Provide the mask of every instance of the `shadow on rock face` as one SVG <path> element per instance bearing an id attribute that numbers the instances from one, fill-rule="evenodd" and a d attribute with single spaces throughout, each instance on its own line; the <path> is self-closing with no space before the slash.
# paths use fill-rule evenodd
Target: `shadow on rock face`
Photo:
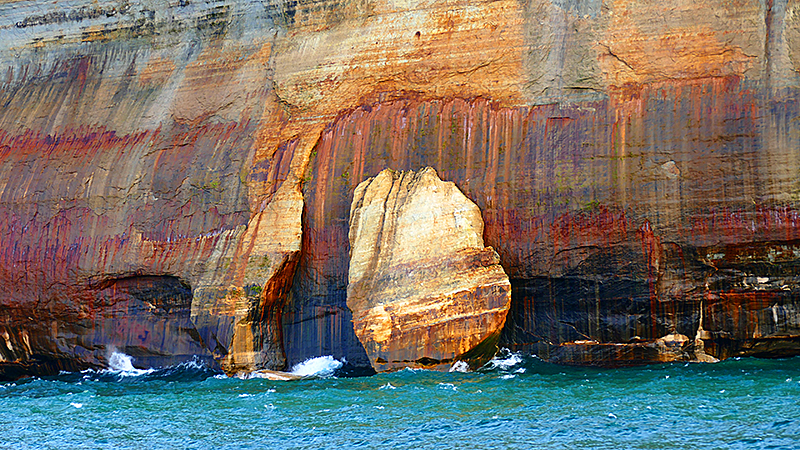
<path id="1" fill-rule="evenodd" d="M 214 364 L 211 356 L 190 319 L 192 292 L 190 286 L 173 276 L 127 276 L 95 282 L 75 295 L 50 302 L 47 309 L 35 310 L 11 310 L 10 325 L 0 326 L 0 335 L 3 339 L 0 346 L 0 378 L 13 379 L 29 375 L 53 375 L 63 370 L 72 371 L 93 367 L 106 367 L 113 349 L 133 356 L 134 366 L 143 368 L 167 366 L 194 359 Z M 50 316 L 45 320 L 31 321 L 37 317 Z"/>

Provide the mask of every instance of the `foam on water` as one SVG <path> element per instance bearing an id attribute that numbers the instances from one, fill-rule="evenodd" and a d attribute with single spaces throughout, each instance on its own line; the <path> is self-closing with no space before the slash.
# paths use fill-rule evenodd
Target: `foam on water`
<path id="1" fill-rule="evenodd" d="M 109 367 L 108 372 L 109 372 L 124 376 L 139 376 L 152 373 L 156 370 L 154 369 L 136 369 L 132 363 L 134 359 L 130 356 L 120 352 L 115 351 L 110 354 L 109 361 Z"/>
<path id="2" fill-rule="evenodd" d="M 483 368 L 491 370 L 493 369 L 508 370 L 522 363 L 523 359 L 520 353 L 512 353 L 507 349 L 503 348 L 500 353 L 489 361 Z"/>
<path id="3" fill-rule="evenodd" d="M 464 373 L 469 372 L 469 366 L 467 362 L 463 361 L 456 361 L 451 367 L 448 372 L 459 372 Z"/>
<path id="4" fill-rule="evenodd" d="M 335 359 L 331 356 L 323 356 L 321 357 L 311 358 L 292 367 L 291 373 L 295 375 L 304 376 L 315 376 L 324 377 L 333 375 L 335 371 L 343 366 L 343 362 Z"/>
<path id="5" fill-rule="evenodd" d="M 178 367 L 157 369 L 152 375 L 125 378 L 107 371 L 87 379 L 76 373 L 50 378 L 27 378 L 16 383 L 0 382 L 0 421 L 3 425 L 2 447 L 26 449 L 35 447 L 31 443 L 53 442 L 76 448 L 174 448 L 176 442 L 190 448 L 214 448 L 222 435 L 230 448 L 317 448 L 322 450 L 363 447 L 371 442 L 382 448 L 433 448 L 464 445 L 476 448 L 681 448 L 690 443 L 693 448 L 797 448 L 800 411 L 800 358 L 777 360 L 746 360 L 685 367 L 680 363 L 614 369 L 558 366 L 526 356 L 518 363 L 507 353 L 494 362 L 509 369 L 484 369 L 465 374 L 423 370 L 380 373 L 368 378 L 327 378 L 288 383 L 232 380 L 208 368 L 196 372 Z M 337 363 L 330 357 L 303 366 L 331 367 Z M 674 426 L 691 419 L 692 427 Z"/>

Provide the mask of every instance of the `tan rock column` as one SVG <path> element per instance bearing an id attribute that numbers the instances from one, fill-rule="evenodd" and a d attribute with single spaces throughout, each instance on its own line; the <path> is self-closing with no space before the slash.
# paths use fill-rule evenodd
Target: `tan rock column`
<path id="1" fill-rule="evenodd" d="M 357 186 L 351 208 L 349 238 L 351 250 L 347 304 L 352 311 L 355 333 L 364 346 L 374 368 L 379 371 L 408 367 L 448 367 L 456 360 L 463 359 L 476 366 L 493 354 L 510 305 L 510 281 L 500 265 L 497 253 L 483 243 L 483 223 L 479 208 L 452 183 L 440 180 L 435 170 L 429 167 L 416 172 L 397 172 L 387 169 Z"/>

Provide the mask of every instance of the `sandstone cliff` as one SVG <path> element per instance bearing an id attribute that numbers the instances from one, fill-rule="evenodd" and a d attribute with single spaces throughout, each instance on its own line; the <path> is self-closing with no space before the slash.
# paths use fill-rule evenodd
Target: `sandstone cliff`
<path id="1" fill-rule="evenodd" d="M 356 185 L 385 169 L 414 170 L 430 165 L 480 207 L 485 224 L 484 241 L 496 250 L 512 284 L 512 302 L 500 344 L 566 363 L 613 364 L 740 355 L 789 356 L 800 350 L 798 307 L 800 113 L 800 4 L 795 0 L 688 1 L 578 0 L 445 2 L 376 0 L 305 1 L 99 1 L 53 2 L 0 1 L 0 369 L 4 377 L 104 365 L 112 345 L 137 357 L 138 364 L 166 364 L 198 355 L 230 370 L 279 369 L 312 356 L 331 355 L 365 367 L 370 363 L 354 332 L 346 298 L 349 263 L 349 208 Z"/>
<path id="2" fill-rule="evenodd" d="M 508 311 L 510 300 L 510 284 L 493 249 L 483 247 L 483 223 L 478 207 L 464 196 L 453 183 L 442 182 L 431 167 L 417 172 L 397 172 L 387 169 L 356 186 L 351 207 L 349 239 L 351 250 L 348 276 L 347 305 L 353 314 L 354 329 L 374 368 L 379 371 L 407 367 L 451 367 L 458 359 L 479 368 L 498 351 L 496 344 Z"/>

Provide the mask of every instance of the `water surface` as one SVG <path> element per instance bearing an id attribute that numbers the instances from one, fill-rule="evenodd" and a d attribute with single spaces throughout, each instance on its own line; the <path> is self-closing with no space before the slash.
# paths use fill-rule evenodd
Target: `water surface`
<path id="1" fill-rule="evenodd" d="M 313 361 L 304 370 L 318 374 L 299 381 L 281 382 L 258 379 L 230 378 L 196 364 L 146 371 L 123 366 L 115 370 L 66 374 L 48 379 L 29 379 L 0 385 L 0 448 L 273 448 L 302 449 L 377 448 L 460 448 L 467 449 L 548 448 L 666 448 L 800 448 L 800 358 L 777 360 L 741 359 L 712 364 L 672 364 L 620 369 L 600 369 L 557 366 L 532 358 L 506 354 L 480 371 L 466 373 L 413 370 L 356 378 L 336 377 L 339 363 L 331 358 Z"/>

